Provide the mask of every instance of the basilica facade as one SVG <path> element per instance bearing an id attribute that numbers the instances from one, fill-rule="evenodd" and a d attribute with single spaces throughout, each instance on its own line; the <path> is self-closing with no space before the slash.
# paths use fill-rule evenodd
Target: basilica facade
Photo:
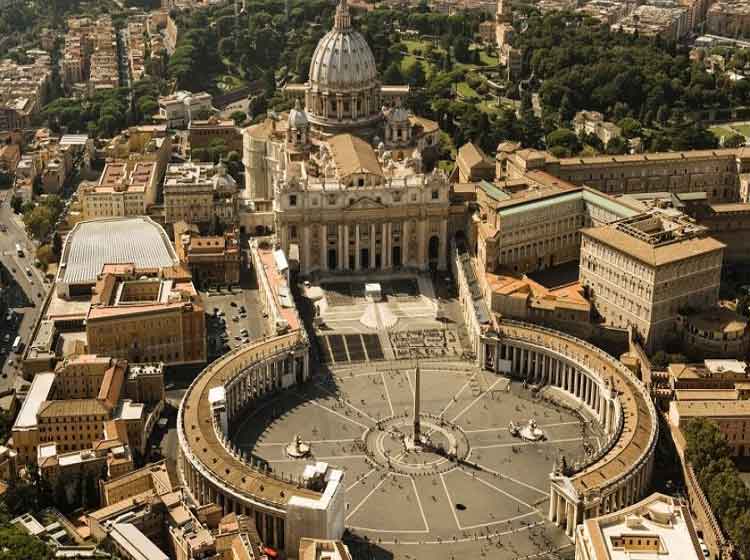
<path id="1" fill-rule="evenodd" d="M 264 122 L 245 129 L 243 161 L 246 169 L 246 203 L 259 224 L 264 222 L 274 229 L 278 243 L 291 260 L 298 260 L 302 275 L 324 272 L 397 270 L 404 267 L 421 270 L 446 268 L 449 236 L 450 192 L 448 177 L 441 171 L 428 171 L 438 148 L 440 130 L 436 122 L 413 115 L 400 104 L 409 91 L 407 86 L 381 86 L 373 54 L 363 36 L 353 28 L 346 0 L 341 0 L 336 11 L 334 27 L 321 39 L 312 57 L 308 82 L 286 86 L 287 94 L 296 98 L 295 108 L 284 114 L 270 114 Z"/>

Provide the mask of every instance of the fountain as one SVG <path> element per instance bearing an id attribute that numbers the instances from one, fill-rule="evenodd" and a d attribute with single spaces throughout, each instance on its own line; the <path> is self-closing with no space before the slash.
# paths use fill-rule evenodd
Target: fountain
<path id="1" fill-rule="evenodd" d="M 530 419 L 526 425 L 520 426 L 511 421 L 508 428 L 511 435 L 515 437 L 519 437 L 526 441 L 540 441 L 546 439 L 546 436 L 543 430 L 539 427 L 534 419 Z"/>
<path id="2" fill-rule="evenodd" d="M 286 448 L 287 455 L 291 458 L 304 458 L 309 456 L 311 452 L 311 446 L 303 441 L 299 433 L 296 433 L 292 441 Z"/>

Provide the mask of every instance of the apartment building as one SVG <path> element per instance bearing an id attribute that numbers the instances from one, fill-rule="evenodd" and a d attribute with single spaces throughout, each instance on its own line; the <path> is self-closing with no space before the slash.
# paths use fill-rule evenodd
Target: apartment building
<path id="1" fill-rule="evenodd" d="M 62 452 L 58 450 L 58 444 L 54 442 L 39 444 L 37 462 L 41 475 L 53 485 L 59 480 L 71 481 L 92 476 L 97 480 L 104 478 L 109 479 L 119 477 L 133 470 L 133 458 L 129 445 L 117 439 L 97 441 L 89 448 L 76 451 Z"/>
<path id="2" fill-rule="evenodd" d="M 706 15 L 706 32 L 712 34 L 729 37 L 747 36 L 750 35 L 750 4 L 744 0 L 720 0 L 711 4 Z"/>
<path id="3" fill-rule="evenodd" d="M 194 93 L 186 91 L 179 91 L 167 96 L 159 97 L 158 102 L 159 108 L 159 112 L 154 119 L 161 122 L 169 128 L 185 128 L 194 119 L 205 118 L 204 115 L 208 116 L 212 111 L 212 96 L 205 92 L 200 92 Z"/>
<path id="4" fill-rule="evenodd" d="M 621 131 L 619 127 L 613 123 L 604 120 L 604 116 L 599 111 L 580 111 L 574 116 L 573 123 L 575 132 L 579 135 L 586 134 L 590 134 L 598 137 L 605 146 L 613 139 L 621 136 Z"/>
<path id="5" fill-rule="evenodd" d="M 127 265 L 105 265 L 97 281 L 86 318 L 86 338 L 90 352 L 136 362 L 162 362 L 168 365 L 206 362 L 206 343 L 204 314 L 202 302 L 192 282 L 189 272 L 178 267 L 156 271 Z"/>
<path id="6" fill-rule="evenodd" d="M 189 123 L 188 128 L 189 139 L 191 150 L 199 148 L 206 148 L 217 142 L 222 142 L 228 151 L 234 150 L 241 153 L 243 146 L 243 139 L 240 131 L 233 120 L 229 119 L 221 119 L 212 116 L 207 119 L 201 120 L 192 119 Z"/>
<path id="7" fill-rule="evenodd" d="M 216 165 L 190 162 L 179 164 L 170 164 L 167 169 L 163 186 L 164 199 L 165 222 L 171 225 L 180 221 L 206 226 L 217 222 L 225 226 L 233 225 L 236 221 L 238 204 L 239 187 L 222 163 Z"/>
<path id="8" fill-rule="evenodd" d="M 51 59 L 49 55 L 43 52 L 34 53 L 32 63 L 23 65 L 19 64 L 10 59 L 0 60 L 0 132 L 6 132 L 29 127 L 33 116 L 39 112 L 46 101 L 52 73 Z"/>
<path id="9" fill-rule="evenodd" d="M 113 217 L 125 217 L 138 216 L 146 214 L 150 206 L 156 202 L 158 187 L 158 180 L 157 163 L 150 161 L 126 160 L 118 160 L 107 163 L 97 184 L 84 184 L 80 190 L 83 219 L 86 220 Z"/>
<path id="10" fill-rule="evenodd" d="M 675 332 L 675 327 L 680 311 L 689 306 L 698 310 L 713 307 L 718 299 L 724 244 L 708 236 L 706 228 L 699 226 L 683 215 L 672 215 L 655 210 L 603 226 L 583 229 L 582 233 L 579 278 L 596 310 L 607 325 L 623 328 L 631 327 L 643 340 L 647 349 L 652 349 L 665 337 Z"/>
<path id="11" fill-rule="evenodd" d="M 94 27 L 93 38 L 93 51 L 91 55 L 88 84 L 88 94 L 92 95 L 99 91 L 103 91 L 119 87 L 118 50 L 115 30 L 110 16 L 104 14 L 98 18 Z"/>
<path id="12" fill-rule="evenodd" d="M 119 77 L 117 44 L 115 30 L 110 16 L 103 15 L 94 20 L 86 16 L 69 18 L 67 22 L 68 30 L 65 39 L 60 67 L 63 86 L 68 93 L 77 93 L 83 95 L 92 95 L 98 91 L 119 87 Z"/>
<path id="13" fill-rule="evenodd" d="M 93 460 L 92 453 L 98 457 L 97 461 L 109 461 L 106 454 L 117 445 L 105 442 L 118 441 L 141 454 L 145 451 L 145 441 L 162 409 L 163 401 L 154 399 L 146 402 L 136 403 L 132 399 L 141 395 L 153 397 L 163 394 L 163 373 L 159 365 L 159 380 L 140 378 L 138 374 L 143 366 L 130 375 L 127 362 L 106 357 L 84 354 L 57 363 L 55 371 L 37 374 L 33 380 L 30 389 L 12 429 L 13 446 L 22 462 L 41 462 L 53 469 Z M 84 455 L 67 454 L 82 451 Z"/>
<path id="14" fill-rule="evenodd" d="M 198 286 L 234 285 L 239 283 L 240 277 L 241 255 L 239 247 L 239 232 L 235 230 L 226 232 L 222 235 L 201 235 L 197 226 L 180 221 L 174 224 L 175 249 L 181 263 L 191 271 L 194 282 Z"/>
<path id="15" fill-rule="evenodd" d="M 638 6 L 624 18 L 610 27 L 614 31 L 620 31 L 628 33 L 637 33 L 641 36 L 656 37 L 671 41 L 678 41 L 690 32 L 690 12 L 685 6 L 675 5 L 642 5 Z"/>
<path id="16" fill-rule="evenodd" d="M 544 171 L 558 179 L 566 181 L 578 186 L 587 186 L 607 194 L 616 195 L 650 192 L 679 193 L 690 193 L 705 192 L 709 203 L 747 201 L 749 196 L 748 187 L 750 176 L 750 151 L 743 148 L 654 153 L 635 155 L 557 158 L 548 153 L 530 149 L 516 149 L 497 155 L 507 178 L 521 178 L 531 171 Z"/>

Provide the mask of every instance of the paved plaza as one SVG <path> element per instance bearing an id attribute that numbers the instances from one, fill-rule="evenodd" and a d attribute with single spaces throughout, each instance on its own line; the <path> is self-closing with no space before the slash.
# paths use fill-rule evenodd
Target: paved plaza
<path id="1" fill-rule="evenodd" d="M 315 333 L 323 363 L 310 382 L 264 401 L 233 435 L 233 442 L 278 475 L 299 476 L 310 461 L 324 461 L 345 471 L 347 542 L 357 558 L 450 559 L 456 557 L 526 558 L 572 551 L 571 543 L 561 530 L 547 521 L 549 474 L 560 454 L 571 464 L 599 445 L 598 434 L 572 410 L 542 400 L 519 383 L 476 368 L 465 356 L 462 314 L 444 281 L 436 291 L 428 276 L 382 280 L 381 316 L 394 315 L 398 321 L 389 327 L 365 326 L 359 319 L 371 304 L 365 299 L 363 281 L 348 280 L 323 281 L 322 320 Z M 420 371 L 420 416 L 422 431 L 431 442 L 416 452 L 407 442 L 413 433 L 417 363 Z M 509 424 L 524 425 L 533 418 L 544 432 L 545 440 L 531 443 L 510 434 Z M 287 455 L 287 445 L 298 435 L 311 446 L 311 456 L 296 460 Z"/>
<path id="2" fill-rule="evenodd" d="M 582 456 L 584 444 L 597 446 L 596 434 L 572 412 L 534 399 L 529 390 L 516 383 L 457 362 L 421 367 L 423 425 L 429 431 L 435 430 L 439 419 L 458 429 L 467 443 L 455 462 L 434 453 L 405 453 L 399 440 L 380 430 L 380 450 L 370 447 L 378 427 L 394 419 L 406 433 L 411 427 L 414 402 L 415 369 L 388 369 L 396 363 L 383 362 L 377 366 L 337 373 L 271 400 L 244 424 L 233 439 L 241 447 L 267 462 L 273 472 L 298 476 L 309 461 L 325 461 L 346 471 L 346 524 L 352 541 L 368 541 L 371 554 L 392 552 L 398 558 L 448 558 L 487 549 L 492 558 L 518 558 L 567 547 L 570 543 L 561 531 L 546 521 L 549 474 L 559 453 L 570 462 Z M 514 437 L 508 431 L 509 422 L 525 423 L 533 417 L 544 431 L 547 439 L 533 444 Z M 312 446 L 312 458 L 290 459 L 285 448 L 297 433 Z M 390 449 L 391 466 L 382 460 L 382 444 Z"/>

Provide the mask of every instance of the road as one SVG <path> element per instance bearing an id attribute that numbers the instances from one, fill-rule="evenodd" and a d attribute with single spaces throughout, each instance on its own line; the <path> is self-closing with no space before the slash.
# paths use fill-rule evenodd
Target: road
<path id="1" fill-rule="evenodd" d="M 4 334 L 11 334 L 14 339 L 16 334 L 21 336 L 23 343 L 27 344 L 50 284 L 44 282 L 44 276 L 34 265 L 35 245 L 27 237 L 20 216 L 15 215 L 9 204 L 13 190 L 0 191 L 0 223 L 6 226 L 6 231 L 0 233 L 0 260 L 16 282 L 18 289 L 10 305 L 21 319 L 20 324 L 16 321 L 8 325 L 3 317 L 1 330 Z M 17 363 L 20 355 L 11 354 L 9 360 L 7 354 L 0 357 L 4 359 L 0 376 L 0 392 L 11 388 L 19 371 Z M 24 253 L 23 258 L 16 254 L 16 242 L 22 246 Z M 2 343 L 0 347 L 9 350 L 9 344 Z"/>

